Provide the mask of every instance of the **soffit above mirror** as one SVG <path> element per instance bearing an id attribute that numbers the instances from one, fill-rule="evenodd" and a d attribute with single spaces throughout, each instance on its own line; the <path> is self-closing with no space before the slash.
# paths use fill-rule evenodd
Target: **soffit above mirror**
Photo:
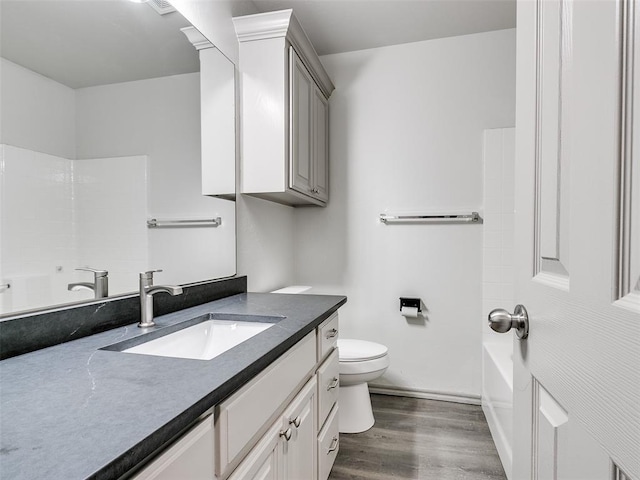
<path id="1" fill-rule="evenodd" d="M 180 13 L 160 14 L 147 4 L 134 3 L 126 0 L 78 1 L 25 1 L 1 0 L 0 5 L 0 53 L 2 57 L 72 88 L 79 88 L 174 75 L 199 71 L 198 54 L 179 29 L 190 25 Z"/>

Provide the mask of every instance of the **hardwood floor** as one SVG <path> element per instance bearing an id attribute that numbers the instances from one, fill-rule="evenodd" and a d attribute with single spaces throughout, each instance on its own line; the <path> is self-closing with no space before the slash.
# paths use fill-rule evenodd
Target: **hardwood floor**
<path id="1" fill-rule="evenodd" d="M 338 480 L 432 479 L 437 480 L 507 480 L 480 406 L 468 405 L 421 399 L 380 395 L 371 395 L 376 424 L 369 431 L 359 434 L 340 434 L 340 449 L 329 480 Z"/>

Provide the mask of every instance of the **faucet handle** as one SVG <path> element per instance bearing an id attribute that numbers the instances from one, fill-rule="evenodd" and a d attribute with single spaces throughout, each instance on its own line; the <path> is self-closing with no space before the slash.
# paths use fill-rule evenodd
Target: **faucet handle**
<path id="1" fill-rule="evenodd" d="M 156 270 L 151 270 L 143 272 L 142 271 L 139 275 L 141 287 L 151 286 L 153 283 L 153 275 L 154 273 L 158 273 L 164 271 L 161 269 L 154 269 Z"/>
<path id="2" fill-rule="evenodd" d="M 77 271 L 85 271 L 92 272 L 96 278 L 100 277 L 104 277 L 108 275 L 108 271 L 99 269 L 95 269 L 88 267 L 81 267 L 74 269 Z"/>
<path id="3" fill-rule="evenodd" d="M 163 270 L 161 269 L 153 269 L 155 270 L 144 271 L 146 272 L 141 272 L 140 275 L 141 279 L 144 275 L 144 277 L 149 277 L 147 276 L 153 277 L 153 274 L 156 273 L 163 272 Z"/>

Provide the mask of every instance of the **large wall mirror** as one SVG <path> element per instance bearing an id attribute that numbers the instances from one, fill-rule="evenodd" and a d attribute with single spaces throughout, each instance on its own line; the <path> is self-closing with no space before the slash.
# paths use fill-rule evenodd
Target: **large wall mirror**
<path id="1" fill-rule="evenodd" d="M 190 26 L 186 19 L 163 2 L 136 3 L 125 0 L 85 1 L 19 1 L 1 0 L 0 5 L 0 108 L 0 315 L 95 299 L 96 293 L 86 287 L 94 282 L 94 274 L 84 268 L 108 271 L 108 296 L 137 291 L 139 271 L 162 269 L 155 277 L 156 284 L 184 284 L 236 274 L 235 202 L 201 194 L 201 90 L 198 52 L 180 29 Z M 234 105 L 234 65 L 212 46 L 208 52 L 219 56 L 212 84 L 221 86 L 229 105 Z M 233 109 L 222 109 L 214 122 L 234 133 Z M 212 159 L 227 166 L 236 164 L 232 147 L 225 158 Z M 169 221 L 169 228 L 149 227 L 150 220 Z"/>

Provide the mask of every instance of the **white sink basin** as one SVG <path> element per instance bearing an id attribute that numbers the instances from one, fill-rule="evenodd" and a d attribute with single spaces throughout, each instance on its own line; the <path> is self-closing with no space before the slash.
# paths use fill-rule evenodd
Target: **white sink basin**
<path id="1" fill-rule="evenodd" d="M 211 319 L 144 343 L 120 351 L 123 352 L 168 357 L 209 360 L 273 326 L 273 323 Z"/>

